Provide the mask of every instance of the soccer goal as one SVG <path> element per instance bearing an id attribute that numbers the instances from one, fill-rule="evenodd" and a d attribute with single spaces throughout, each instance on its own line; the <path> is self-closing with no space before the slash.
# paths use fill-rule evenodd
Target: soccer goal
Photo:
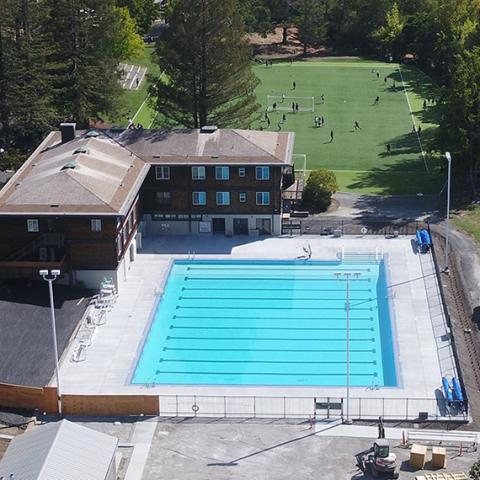
<path id="1" fill-rule="evenodd" d="M 293 154 L 292 157 L 294 166 L 297 173 L 301 173 L 305 175 L 307 167 L 307 159 L 306 154 Z"/>
<path id="2" fill-rule="evenodd" d="M 314 112 L 315 97 L 301 97 L 281 95 L 267 95 L 267 109 L 270 111 L 278 110 L 281 111 L 293 111 L 293 105 L 298 105 L 298 111 L 307 112 Z"/>

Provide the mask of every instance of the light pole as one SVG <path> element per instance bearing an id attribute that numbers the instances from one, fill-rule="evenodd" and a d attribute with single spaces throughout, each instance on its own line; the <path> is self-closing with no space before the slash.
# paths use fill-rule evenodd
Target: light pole
<path id="1" fill-rule="evenodd" d="M 349 289 L 350 277 L 354 276 L 357 280 L 360 275 L 359 272 L 345 272 L 338 272 L 334 275 L 341 281 L 341 277 L 343 276 L 345 280 L 346 284 L 346 302 L 345 306 L 346 314 L 346 418 L 343 423 L 346 424 L 351 424 L 353 423 L 350 417 L 350 300 L 349 296 L 350 294 Z"/>
<path id="2" fill-rule="evenodd" d="M 60 415 L 62 414 L 61 393 L 59 370 L 57 338 L 54 306 L 53 287 L 53 283 L 60 274 L 60 270 L 50 270 L 52 271 L 46 270 L 40 270 L 39 273 L 44 280 L 48 282 L 49 288 L 50 309 L 52 330 L 53 337 L 53 341 L 55 360 L 55 367 L 57 390 L 57 396 L 58 410 Z"/>
<path id="3" fill-rule="evenodd" d="M 446 152 L 445 156 L 448 162 L 447 190 L 447 203 L 446 226 L 446 234 L 445 257 L 445 261 L 444 272 L 447 273 L 449 272 L 449 234 L 450 212 L 450 201 L 451 179 L 451 166 L 452 158 L 450 152 Z"/>

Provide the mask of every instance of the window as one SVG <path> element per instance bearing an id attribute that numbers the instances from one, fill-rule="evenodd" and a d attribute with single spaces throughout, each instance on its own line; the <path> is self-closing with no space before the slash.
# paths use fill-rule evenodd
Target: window
<path id="1" fill-rule="evenodd" d="M 157 180 L 166 180 L 170 179 L 170 167 L 166 166 L 156 166 L 155 169 L 155 175 Z"/>
<path id="2" fill-rule="evenodd" d="M 256 179 L 259 180 L 269 180 L 270 176 L 269 175 L 269 167 L 265 166 L 262 166 L 258 167 L 257 165 L 256 170 Z"/>
<path id="3" fill-rule="evenodd" d="M 239 202 L 242 203 L 246 203 L 246 201 L 247 197 L 245 192 L 240 192 L 239 195 Z"/>
<path id="4" fill-rule="evenodd" d="M 192 192 L 192 201 L 193 205 L 205 205 L 206 203 L 206 192 Z"/>
<path id="5" fill-rule="evenodd" d="M 38 219 L 27 219 L 27 231 L 30 232 L 39 232 L 39 226 Z"/>
<path id="6" fill-rule="evenodd" d="M 239 177 L 245 177 L 245 171 L 246 173 L 245 167 L 239 167 L 238 172 Z"/>
<path id="7" fill-rule="evenodd" d="M 270 203 L 270 193 L 268 192 L 257 192 L 256 195 L 256 204 L 259 205 L 269 205 Z"/>
<path id="8" fill-rule="evenodd" d="M 205 167 L 203 166 L 193 166 L 192 169 L 192 179 L 195 180 L 205 180 L 206 177 L 205 172 Z"/>
<path id="9" fill-rule="evenodd" d="M 225 166 L 217 166 L 215 170 L 216 174 L 216 179 L 219 180 L 229 180 L 229 167 Z"/>
<path id="10" fill-rule="evenodd" d="M 228 192 L 216 192 L 216 204 L 219 205 L 229 205 L 230 203 L 230 193 Z"/>
<path id="11" fill-rule="evenodd" d="M 157 191 L 156 194 L 156 203 L 160 205 L 170 205 L 171 199 L 171 193 L 166 191 Z"/>
<path id="12" fill-rule="evenodd" d="M 91 219 L 91 231 L 94 232 L 100 232 L 102 228 L 101 219 Z"/>

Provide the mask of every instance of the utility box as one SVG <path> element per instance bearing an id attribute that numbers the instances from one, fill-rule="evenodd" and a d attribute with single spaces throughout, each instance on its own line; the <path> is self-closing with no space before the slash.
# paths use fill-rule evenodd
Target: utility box
<path id="1" fill-rule="evenodd" d="M 432 449 L 432 453 L 431 466 L 435 468 L 446 468 L 447 466 L 447 460 L 446 449 L 443 447 L 433 447 Z"/>
<path id="2" fill-rule="evenodd" d="M 413 444 L 411 448 L 410 455 L 409 464 L 414 468 L 419 469 L 423 469 L 425 465 L 427 458 L 427 447 L 423 445 L 417 444 Z"/>

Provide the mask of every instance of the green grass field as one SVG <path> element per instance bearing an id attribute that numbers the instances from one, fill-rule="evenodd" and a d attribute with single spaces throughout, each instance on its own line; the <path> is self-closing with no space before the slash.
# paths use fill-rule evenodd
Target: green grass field
<path id="1" fill-rule="evenodd" d="M 134 122 L 142 124 L 145 128 L 149 128 L 153 124 L 156 114 L 156 112 L 148 95 L 148 89 L 150 85 L 148 78 L 146 77 L 138 90 L 123 90 L 119 103 L 119 110 L 118 115 L 110 119 L 115 125 L 124 126 L 128 125 L 127 115 L 130 111 L 134 116 Z M 147 67 L 147 75 L 151 74 L 158 75 L 159 71 L 158 65 L 154 61 L 153 57 L 154 51 L 154 46 L 150 44 L 146 44 L 141 54 L 137 57 L 129 59 L 127 63 Z"/>
<path id="2" fill-rule="evenodd" d="M 431 149 L 438 116 L 437 107 L 432 105 L 423 110 L 423 100 L 434 93 L 433 86 L 427 77 L 416 68 L 368 61 L 336 61 L 279 63 L 267 68 L 258 64 L 253 69 L 262 82 L 257 91 L 257 97 L 262 106 L 262 119 L 255 127 L 276 131 L 284 113 L 287 119 L 280 127 L 285 131 L 294 131 L 296 135 L 294 153 L 307 155 L 307 170 L 324 167 L 335 171 L 341 190 L 365 193 L 392 194 L 438 193 L 443 183 L 437 160 L 428 153 Z M 286 111 L 269 112 L 270 128 L 263 117 L 267 102 L 267 95 L 281 95 L 302 97 L 315 97 L 315 112 L 292 113 L 291 108 L 292 100 L 277 100 L 277 105 L 287 107 Z M 413 121 L 408 100 L 415 118 L 415 123 L 422 127 L 421 140 L 424 156 L 416 133 L 412 133 Z M 324 116 L 325 126 L 318 128 L 314 125 L 314 116 Z M 354 131 L 353 127 L 354 121 L 358 121 L 362 130 Z M 380 99 L 379 105 L 372 105 L 377 95 Z M 302 161 L 296 163 L 296 169 L 303 169 Z M 387 155 L 386 144 L 391 144 L 391 153 Z M 330 130 L 334 131 L 334 141 L 330 142 Z M 325 94 L 325 103 L 321 102 L 321 94 Z M 379 71 L 379 79 L 373 71 Z M 292 90 L 294 80 L 297 88 Z"/>

